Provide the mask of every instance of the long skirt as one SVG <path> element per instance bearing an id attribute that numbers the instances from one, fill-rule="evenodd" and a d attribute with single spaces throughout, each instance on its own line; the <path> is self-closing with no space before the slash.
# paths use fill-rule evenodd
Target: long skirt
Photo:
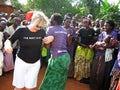
<path id="1" fill-rule="evenodd" d="M 68 73 L 68 77 L 73 78 L 74 74 L 74 59 L 73 54 L 74 56 L 73 52 L 74 54 L 74 44 L 70 44 L 72 45 L 68 46 L 68 52 L 70 55 L 70 61 L 71 59 L 70 63 L 71 61 Z"/>
<path id="2" fill-rule="evenodd" d="M 91 90 L 103 90 L 104 74 L 105 66 L 105 60 L 104 62 L 105 57 L 103 56 L 95 56 L 95 57 L 92 63 L 91 69 L 90 80 L 90 84 Z"/>
<path id="3" fill-rule="evenodd" d="M 48 67 L 47 67 L 45 75 L 40 87 L 39 90 L 65 90 L 65 87 L 68 73 L 70 62 L 70 55 L 67 53 L 63 55 L 56 58 L 50 58 L 48 63 Z"/>
<path id="4" fill-rule="evenodd" d="M 13 58 L 13 54 L 10 54 L 5 52 L 4 55 L 4 59 L 3 63 L 4 61 L 3 70 L 5 72 L 7 72 L 14 69 L 14 63 Z"/>
<path id="5" fill-rule="evenodd" d="M 89 48 L 84 48 L 80 46 L 77 46 L 75 57 L 74 63 L 75 62 L 74 74 L 74 78 L 77 80 L 81 80 L 82 78 L 86 78 L 86 79 L 90 77 L 90 65 L 93 58 L 94 54 L 93 50 Z"/>
<path id="6" fill-rule="evenodd" d="M 92 90 L 109 90 L 111 77 L 110 74 L 111 71 L 114 63 L 114 61 L 108 54 L 108 58 L 111 58 L 111 60 L 106 62 L 105 60 L 105 56 L 95 56 L 95 58 L 92 64 L 91 75 L 90 82 L 90 86 Z"/>
<path id="7" fill-rule="evenodd" d="M 114 61 L 116 61 L 112 59 L 111 61 L 107 62 L 105 62 L 105 66 L 104 79 L 104 89 L 102 90 L 109 90 L 111 77 L 110 75 L 112 68 L 114 64 Z"/>

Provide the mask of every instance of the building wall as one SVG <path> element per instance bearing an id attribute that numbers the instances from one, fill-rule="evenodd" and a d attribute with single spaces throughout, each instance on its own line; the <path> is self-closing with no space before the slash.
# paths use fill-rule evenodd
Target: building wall
<path id="1" fill-rule="evenodd" d="M 8 17 L 13 11 L 14 13 L 14 8 L 10 5 L 8 5 L 0 4 L 0 12 L 3 12 L 8 13 Z"/>

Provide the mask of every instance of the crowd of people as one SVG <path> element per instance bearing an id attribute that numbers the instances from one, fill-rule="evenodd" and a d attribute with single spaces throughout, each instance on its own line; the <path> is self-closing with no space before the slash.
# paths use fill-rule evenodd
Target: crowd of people
<path id="1" fill-rule="evenodd" d="M 88 15 L 81 18 L 80 19 L 79 14 L 73 15 L 70 13 L 68 13 L 63 16 L 59 13 L 53 13 L 49 19 L 44 13 L 40 11 L 36 11 L 32 12 L 28 15 L 21 10 L 11 13 L 9 17 L 3 11 L 0 15 L 0 50 L 1 48 L 0 57 L 1 58 L 0 65 L 0 75 L 2 75 L 3 70 L 4 72 L 5 53 L 8 53 L 8 55 L 13 57 L 11 61 L 13 61 L 14 66 L 12 65 L 14 68 L 13 86 L 15 86 L 15 90 L 32 90 L 36 87 L 38 75 L 39 70 L 43 63 L 41 63 L 43 46 L 46 50 L 45 58 L 47 65 L 46 71 L 42 82 L 40 86 L 39 90 L 64 90 L 65 88 L 67 78 L 73 78 L 81 83 L 89 84 L 91 90 L 120 90 L 120 26 L 115 24 L 115 22 L 111 20 L 104 20 L 99 18 L 95 20 L 92 14 L 88 14 Z M 8 58 L 6 59 L 11 59 L 6 55 Z M 48 56 L 50 58 L 47 60 Z M 11 68 L 8 68 L 8 72 L 9 70 Z"/>

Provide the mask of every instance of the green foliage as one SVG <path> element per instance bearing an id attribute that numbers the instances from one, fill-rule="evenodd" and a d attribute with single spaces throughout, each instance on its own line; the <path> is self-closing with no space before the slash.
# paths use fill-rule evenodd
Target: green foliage
<path id="1" fill-rule="evenodd" d="M 22 5 L 17 1 L 19 0 L 10 0 L 12 5 L 15 9 L 16 10 L 17 10 L 21 9 Z"/>
<path id="2" fill-rule="evenodd" d="M 120 1 L 115 5 L 116 4 L 112 4 L 112 5 L 107 2 L 107 0 L 103 0 L 105 1 L 102 1 L 101 9 L 100 10 L 100 14 L 99 12 L 98 17 L 103 18 L 101 19 L 109 20 L 107 19 L 115 21 L 117 25 L 120 25 L 120 20 L 119 16 L 120 18 L 120 13 L 119 9 Z"/>
<path id="3" fill-rule="evenodd" d="M 72 13 L 72 15 L 75 15 L 77 12 L 82 18 L 82 16 L 86 16 L 90 13 L 91 15 L 92 13 L 94 17 L 94 21 L 97 18 L 101 18 L 106 20 L 110 19 L 108 20 L 114 20 L 119 26 L 120 24 L 120 13 L 119 9 L 120 1 L 116 5 L 112 4 L 112 5 L 107 2 L 107 0 L 27 0 L 27 4 L 26 5 L 22 5 L 16 0 L 11 0 L 12 5 L 14 6 L 16 10 L 21 9 L 25 12 L 29 11 L 38 10 L 42 10 L 48 17 L 52 16 L 50 15 L 56 12 L 61 13 L 63 15 L 65 15 L 67 13 Z M 72 5 L 75 1 L 76 3 L 73 7 Z M 7 0 L 2 0 L 5 1 Z"/>
<path id="4" fill-rule="evenodd" d="M 66 15 L 65 14 L 70 12 L 71 13 L 74 15 L 80 11 L 76 8 L 74 7 L 73 7 L 71 3 L 74 1 L 72 0 L 27 0 L 27 5 L 21 5 L 21 9 L 26 12 L 29 11 L 38 10 L 42 10 L 48 17 L 52 16 L 50 15 L 56 12 L 59 13 L 61 13 L 62 15 Z M 14 6 L 16 4 L 15 8 L 16 7 L 18 6 L 17 3 L 15 3 L 15 0 L 11 0 L 14 1 L 13 4 Z"/>
<path id="5" fill-rule="evenodd" d="M 100 7 L 99 3 L 95 0 L 76 0 L 78 1 L 76 5 L 75 6 L 78 10 L 79 8 L 79 12 L 81 16 L 85 16 L 89 14 L 92 14 L 96 19 L 98 12 L 99 14 L 100 8 Z"/>
<path id="6" fill-rule="evenodd" d="M 71 10 L 75 10 L 72 6 L 70 2 L 67 1 L 69 0 L 38 0 L 34 1 L 34 8 L 36 8 L 38 10 L 42 10 L 43 11 L 49 16 L 54 13 L 57 12 L 58 12 L 64 15 L 64 14 L 73 11 Z"/>

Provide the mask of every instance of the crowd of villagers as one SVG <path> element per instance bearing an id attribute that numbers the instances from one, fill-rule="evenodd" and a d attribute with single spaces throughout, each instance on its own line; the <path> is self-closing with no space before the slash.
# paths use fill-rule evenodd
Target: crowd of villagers
<path id="1" fill-rule="evenodd" d="M 91 84 L 90 85 L 91 90 L 120 90 L 120 41 L 120 29 L 119 25 L 116 25 L 114 21 L 110 20 L 104 20 L 99 18 L 95 20 L 94 19 L 93 15 L 89 14 L 86 16 L 80 18 L 78 14 L 77 14 L 73 16 L 72 15 L 71 13 L 67 13 L 63 18 L 63 27 L 67 30 L 69 37 L 70 37 L 69 42 L 67 45 L 67 49 L 70 55 L 71 63 L 69 67 L 68 76 L 68 78 L 73 78 L 81 83 Z M 1 12 L 0 15 L 0 42 L 4 43 L 4 42 L 9 36 L 13 34 L 17 27 L 22 25 L 26 25 L 30 23 L 31 15 L 32 17 L 33 12 L 25 13 L 20 10 L 17 11 L 9 15 L 9 18 L 7 13 Z M 46 63 L 47 65 L 47 62 L 50 56 L 50 51 L 51 50 L 47 49 L 43 46 L 42 55 L 42 62 Z M 14 46 L 13 53 L 13 65 L 15 59 L 16 53 L 19 46 L 19 42 L 15 42 L 13 48 Z M 4 55 L 4 51 L 2 50 L 3 44 L 0 45 L 1 50 Z M 45 30 L 48 27 L 44 27 Z M 10 68 L 6 70 L 7 72 Z M 10 59 L 9 57 L 6 59 Z"/>

